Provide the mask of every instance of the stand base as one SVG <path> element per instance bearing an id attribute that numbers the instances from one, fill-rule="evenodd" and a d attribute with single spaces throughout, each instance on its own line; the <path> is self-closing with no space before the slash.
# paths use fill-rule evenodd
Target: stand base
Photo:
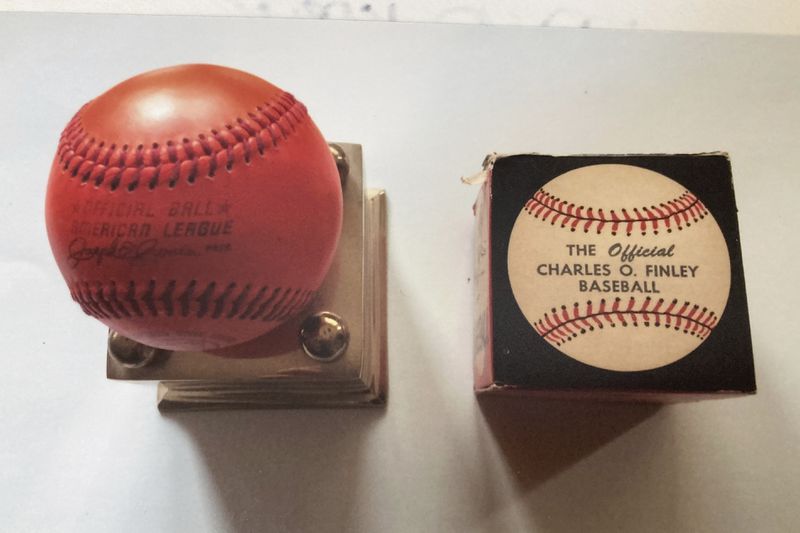
<path id="1" fill-rule="evenodd" d="M 243 344 L 210 353 L 154 350 L 134 342 L 134 348 L 150 356 L 140 362 L 120 356 L 118 336 L 111 332 L 107 359 L 107 378 L 112 379 L 137 380 L 160 380 L 158 388 L 158 407 L 162 410 L 189 410 L 251 408 L 353 407 L 385 405 L 387 393 L 386 281 L 386 252 L 385 195 L 383 191 L 363 191 L 361 148 L 358 144 L 335 145 L 344 155 L 349 171 L 343 183 L 344 207 L 343 229 L 337 253 L 325 283 L 306 311 L 268 334 Z M 340 317 L 343 330 L 347 333 L 346 348 L 327 355 L 317 354 L 301 343 L 301 333 L 310 319 L 319 316 Z"/>

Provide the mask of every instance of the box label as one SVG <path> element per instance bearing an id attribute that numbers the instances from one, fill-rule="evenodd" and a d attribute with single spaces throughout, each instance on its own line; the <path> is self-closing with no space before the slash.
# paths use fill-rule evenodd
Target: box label
<path id="1" fill-rule="evenodd" d="M 731 283 L 731 264 L 725 239 L 715 219 L 695 194 L 660 173 L 627 164 L 603 164 L 580 167 L 554 178 L 533 194 L 520 212 L 513 227 L 508 248 L 508 274 L 514 298 L 533 329 L 563 354 L 592 366 L 615 371 L 637 371 L 657 368 L 684 358 L 708 338 L 725 310 Z"/>

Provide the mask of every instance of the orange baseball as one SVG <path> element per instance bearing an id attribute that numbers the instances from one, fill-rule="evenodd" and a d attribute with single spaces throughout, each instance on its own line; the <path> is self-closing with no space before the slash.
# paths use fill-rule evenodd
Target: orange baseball
<path id="1" fill-rule="evenodd" d="M 299 312 L 312 300 L 331 264 L 342 226 L 342 195 L 338 174 L 326 142 L 300 102 L 290 94 L 249 73 L 213 65 L 183 65 L 148 72 L 126 80 L 84 105 L 64 129 L 50 173 L 46 201 L 46 223 L 52 250 L 72 296 L 85 312 L 122 334 L 147 345 L 174 350 L 207 350 L 241 343 L 267 332 Z"/>

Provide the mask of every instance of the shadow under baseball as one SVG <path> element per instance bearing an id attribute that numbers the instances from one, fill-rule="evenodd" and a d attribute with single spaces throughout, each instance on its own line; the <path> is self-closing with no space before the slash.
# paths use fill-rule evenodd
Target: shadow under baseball
<path id="1" fill-rule="evenodd" d="M 354 526 L 359 484 L 361 480 L 362 443 L 371 428 L 385 414 L 383 409 L 322 410 L 295 410 L 168 413 L 163 416 L 179 424 L 191 435 L 206 466 L 225 516 L 226 530 L 240 533 L 260 531 L 346 531 Z"/>

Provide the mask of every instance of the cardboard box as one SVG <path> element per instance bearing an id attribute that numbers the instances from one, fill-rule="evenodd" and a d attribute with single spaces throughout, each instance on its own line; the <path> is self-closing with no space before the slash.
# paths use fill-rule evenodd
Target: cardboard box
<path id="1" fill-rule="evenodd" d="M 476 251 L 475 388 L 479 394 L 497 393 L 621 399 L 670 400 L 753 393 L 756 389 L 736 208 L 729 159 L 724 153 L 689 155 L 560 156 L 533 155 L 495 156 L 487 158 L 482 189 L 475 207 L 477 220 Z"/>

